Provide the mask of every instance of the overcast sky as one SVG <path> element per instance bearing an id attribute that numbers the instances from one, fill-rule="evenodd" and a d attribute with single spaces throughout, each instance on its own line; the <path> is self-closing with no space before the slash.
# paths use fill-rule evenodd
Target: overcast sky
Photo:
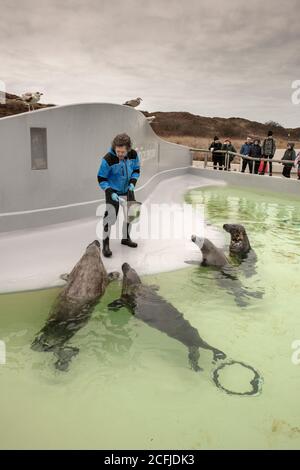
<path id="1" fill-rule="evenodd" d="M 291 104 L 292 82 L 300 79 L 300 0 L 106 0 L 0 0 L 0 79 L 6 83 L 6 91 L 18 94 L 28 90 L 44 92 L 43 102 L 61 104 L 92 101 L 121 103 L 128 99 L 139 96 L 143 98 L 141 109 L 149 111 L 187 111 L 204 116 L 243 117 L 260 121 L 274 120 L 286 126 L 300 127 L 300 105 Z"/>

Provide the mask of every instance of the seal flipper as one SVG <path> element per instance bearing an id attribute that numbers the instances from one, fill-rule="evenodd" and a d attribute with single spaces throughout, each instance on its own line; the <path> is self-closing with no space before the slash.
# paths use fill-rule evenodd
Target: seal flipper
<path id="1" fill-rule="evenodd" d="M 158 285 L 152 284 L 150 285 L 148 285 L 148 287 L 155 291 L 159 291 L 160 287 Z"/>
<path id="2" fill-rule="evenodd" d="M 201 263 L 200 259 L 199 261 L 193 260 L 186 260 L 183 262 L 190 265 L 194 265 L 199 267 Z"/>
<path id="3" fill-rule="evenodd" d="M 126 304 L 122 298 L 119 298 L 107 305 L 110 310 L 117 310 L 121 308 L 126 306 Z"/>
<path id="4" fill-rule="evenodd" d="M 243 287 L 239 287 L 231 292 L 234 296 L 234 299 L 237 305 L 241 307 L 245 307 L 249 305 L 249 302 L 250 298 L 262 299 L 264 295 L 264 291 L 251 291 Z"/>
<path id="5" fill-rule="evenodd" d="M 55 354 L 58 358 L 58 359 L 55 364 L 55 368 L 61 371 L 67 371 L 68 369 L 69 364 L 72 358 L 79 353 L 79 348 L 68 346 L 61 348 L 56 351 Z"/>
<path id="6" fill-rule="evenodd" d="M 257 291 L 251 291 L 247 292 L 247 295 L 254 298 L 262 299 L 264 295 L 265 292 L 263 290 L 259 290 Z"/>
<path id="7" fill-rule="evenodd" d="M 199 348 L 194 346 L 192 346 L 188 348 L 189 352 L 188 356 L 189 360 L 189 362 L 193 370 L 197 372 L 203 371 L 203 369 L 199 366 L 198 361 L 200 357 Z"/>
<path id="8" fill-rule="evenodd" d="M 39 333 L 33 341 L 31 345 L 31 349 L 38 352 L 53 352 L 56 348 L 57 347 L 54 339 L 54 342 L 44 333 L 44 329 L 39 332 Z"/>
<path id="9" fill-rule="evenodd" d="M 108 273 L 108 278 L 109 282 L 114 281 L 112 280 L 116 280 L 120 278 L 120 273 L 116 271 L 115 271 Z"/>
<path id="10" fill-rule="evenodd" d="M 69 274 L 67 273 L 63 273 L 65 274 L 62 274 L 59 276 L 60 278 L 61 279 L 67 282 L 68 282 L 69 278 Z"/>
<path id="11" fill-rule="evenodd" d="M 213 349 L 213 363 L 215 363 L 219 360 L 227 359 L 225 358 L 227 357 L 225 353 L 219 350 L 215 349 Z"/>

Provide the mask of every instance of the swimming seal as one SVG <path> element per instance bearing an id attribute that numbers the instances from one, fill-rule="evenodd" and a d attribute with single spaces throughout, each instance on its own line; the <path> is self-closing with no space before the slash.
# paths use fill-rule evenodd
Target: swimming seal
<path id="1" fill-rule="evenodd" d="M 199 348 L 210 350 L 213 354 L 213 361 L 227 358 L 223 352 L 207 343 L 201 338 L 197 329 L 192 326 L 176 308 L 157 293 L 153 287 L 143 284 L 140 278 L 136 272 L 127 262 L 122 265 L 123 277 L 122 292 L 120 298 L 109 304 L 109 309 L 116 310 L 120 308 L 125 307 L 137 318 L 152 327 L 166 334 L 170 337 L 180 342 L 186 346 L 188 350 L 188 356 L 190 364 L 193 370 L 198 371 L 202 370 L 198 363 L 200 355 Z"/>
<path id="2" fill-rule="evenodd" d="M 238 306 L 243 307 L 247 306 L 249 297 L 262 298 L 264 292 L 260 291 L 252 291 L 246 288 L 239 279 L 240 270 L 240 266 L 232 263 L 230 261 L 221 250 L 214 245 L 211 241 L 205 238 L 194 235 L 192 235 L 191 239 L 199 248 L 202 254 L 202 259 L 201 266 L 214 268 L 216 271 L 215 276 L 219 285 L 233 295 L 235 301 Z M 246 265 L 244 272 L 247 270 L 250 276 L 250 271 L 253 270 L 253 264 L 247 265 L 244 259 L 242 264 Z"/>

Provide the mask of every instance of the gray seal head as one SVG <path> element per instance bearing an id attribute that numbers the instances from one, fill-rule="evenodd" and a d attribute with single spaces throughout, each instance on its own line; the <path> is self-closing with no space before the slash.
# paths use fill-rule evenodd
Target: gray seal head
<path id="1" fill-rule="evenodd" d="M 230 254 L 237 255 L 244 255 L 249 252 L 251 248 L 249 240 L 245 229 L 243 225 L 237 224 L 224 224 L 223 229 L 230 234 L 231 240 L 229 248 Z"/>
<path id="2" fill-rule="evenodd" d="M 123 263 L 122 267 L 123 277 L 122 291 L 122 295 L 128 295 L 134 291 L 138 286 L 142 284 L 142 282 L 136 271 L 127 263 Z"/>
<path id="3" fill-rule="evenodd" d="M 98 240 L 95 240 L 88 245 L 83 255 L 79 261 L 75 266 L 68 277 L 68 281 L 64 293 L 66 297 L 81 300 L 91 300 L 96 299 L 104 293 L 108 281 L 107 277 L 107 273 L 102 261 L 101 256 L 100 244 Z"/>
<path id="4" fill-rule="evenodd" d="M 203 259 L 201 264 L 204 266 L 209 266 L 222 267 L 228 264 L 228 260 L 222 251 L 214 245 L 211 241 L 204 237 L 199 237 L 195 235 L 192 235 L 191 239 L 199 248 L 202 254 Z"/>

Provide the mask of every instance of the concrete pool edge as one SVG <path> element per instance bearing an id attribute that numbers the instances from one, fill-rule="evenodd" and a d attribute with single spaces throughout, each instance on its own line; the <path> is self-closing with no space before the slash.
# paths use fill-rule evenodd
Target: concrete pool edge
<path id="1" fill-rule="evenodd" d="M 0 293 L 4 294 L 25 291 L 43 289 L 64 285 L 59 276 L 73 268 L 89 243 L 96 238 L 102 239 L 102 218 L 95 213 L 93 217 L 84 218 L 40 227 L 13 231 L 0 234 L 0 256 L 5 270 L 0 271 Z M 129 262 L 142 275 L 171 271 L 188 267 L 184 260 L 200 257 L 200 252 L 190 240 L 191 233 L 184 233 L 180 239 L 176 237 L 164 239 L 148 238 L 136 236 L 133 229 L 132 237 L 139 242 L 139 249 L 133 250 L 120 244 L 120 240 L 112 237 L 111 244 L 113 257 L 104 259 L 105 266 L 108 271 L 119 271 L 123 262 Z M 148 209 L 163 202 L 171 205 L 183 211 L 185 206 L 183 196 L 188 190 L 211 185 L 211 180 L 202 177 L 190 175 L 185 169 L 178 171 L 164 172 L 170 177 L 161 179 L 143 202 L 144 209 L 140 218 L 147 217 Z M 207 235 L 219 246 L 223 245 L 224 239 L 214 227 L 206 227 Z M 204 219 L 199 213 L 199 231 L 203 229 Z M 214 182 L 216 187 L 225 184 L 221 182 Z M 154 219 L 154 224 L 160 224 L 159 220 Z M 162 218 L 162 226 L 166 222 Z"/>
<path id="2" fill-rule="evenodd" d="M 41 289 L 61 286 L 64 282 L 59 279 L 60 274 L 69 270 L 77 262 L 85 247 L 96 235 L 95 231 L 98 220 L 96 213 L 92 216 L 56 223 L 52 223 L 41 226 L 0 233 L 0 253 L 5 269 L 0 275 L 0 293 L 9 293 Z M 280 178 L 272 178 L 246 174 L 227 173 L 218 171 L 198 169 L 190 167 L 184 167 L 165 171 L 149 179 L 137 192 L 137 199 L 142 200 L 145 205 L 156 204 L 161 202 L 175 204 L 183 200 L 184 193 L 192 189 L 208 187 L 230 186 L 248 189 L 254 189 L 258 187 L 257 183 L 261 182 L 260 190 L 278 193 L 278 185 L 283 182 L 286 195 L 291 187 L 290 197 L 299 196 L 296 186 L 297 181 L 279 181 Z M 120 245 L 119 240 L 112 240 L 113 259 L 104 259 L 107 270 L 119 270 L 122 262 L 128 262 L 137 268 L 141 274 L 150 274 L 171 271 L 187 267 L 183 262 L 190 254 L 190 246 L 187 239 L 182 239 L 177 245 L 173 242 L 168 245 L 164 241 L 161 247 L 157 247 L 151 240 L 141 240 L 139 249 L 130 251 Z M 209 237 L 217 244 L 223 245 L 222 237 L 215 227 L 210 226 L 205 228 Z M 179 255 L 179 250 L 184 250 L 184 255 Z M 100 203 L 96 200 L 95 207 Z"/>

